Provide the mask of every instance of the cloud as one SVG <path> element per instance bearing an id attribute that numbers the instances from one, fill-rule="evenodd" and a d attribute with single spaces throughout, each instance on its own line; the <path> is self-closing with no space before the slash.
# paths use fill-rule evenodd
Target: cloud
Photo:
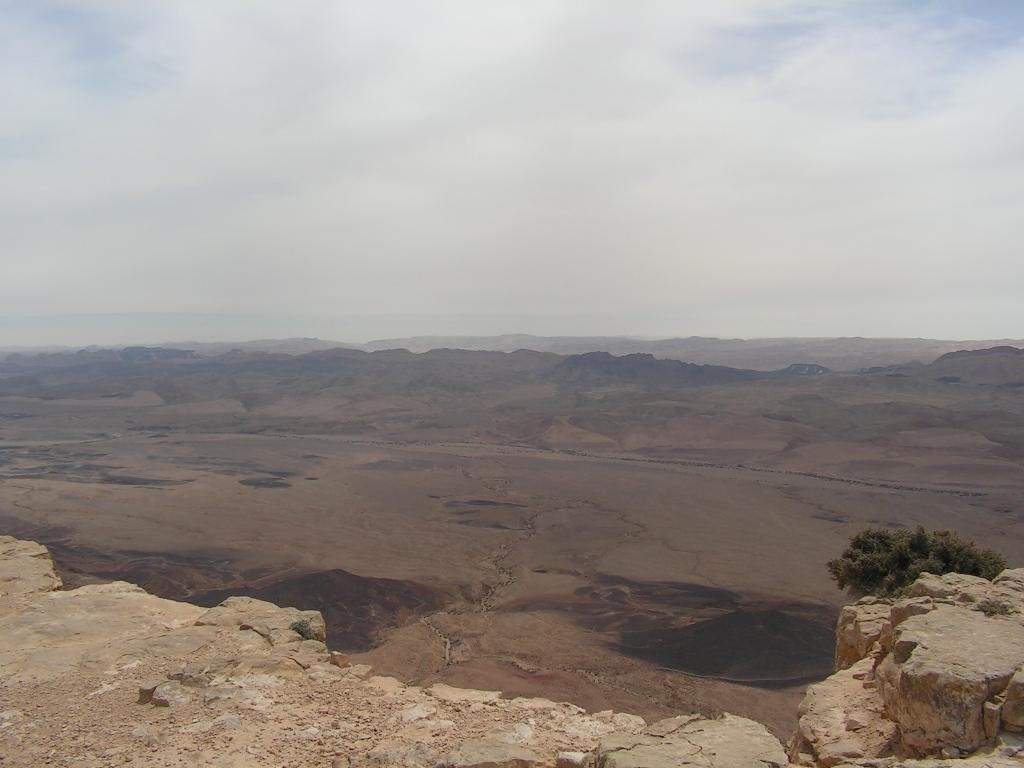
<path id="1" fill-rule="evenodd" d="M 344 2 L 74 3 L 43 0 L 32 4 L 0 3 L 0 95 L 6 108 L 0 135 L 1 306 L 10 314 L 69 312 L 202 312 L 346 314 L 575 315 L 619 317 L 625 332 L 666 322 L 665 333 L 1007 336 L 1024 321 L 1018 216 L 1024 188 L 1024 57 L 1023 28 L 983 4 L 748 2 L 685 4 L 670 2 Z"/>

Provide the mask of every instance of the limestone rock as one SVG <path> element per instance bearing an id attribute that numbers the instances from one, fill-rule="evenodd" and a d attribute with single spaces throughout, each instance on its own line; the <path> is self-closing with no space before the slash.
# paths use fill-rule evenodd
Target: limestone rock
<path id="1" fill-rule="evenodd" d="M 307 623 L 313 639 L 323 642 L 326 640 L 326 630 L 323 618 L 319 611 L 303 611 L 293 608 L 283 608 L 271 603 L 253 598 L 236 596 L 228 598 L 219 605 L 206 611 L 194 622 L 200 626 L 207 625 L 237 627 L 241 629 L 251 629 L 267 639 L 273 646 L 300 642 L 304 639 L 292 629 L 292 625 L 299 623 Z"/>
<path id="2" fill-rule="evenodd" d="M 166 735 L 158 728 L 152 725 L 142 724 L 134 727 L 131 732 L 132 736 L 140 741 L 147 746 L 152 747 L 156 747 L 166 740 Z"/>
<path id="3" fill-rule="evenodd" d="M 871 648 L 880 638 L 884 627 L 889 620 L 891 603 L 887 601 L 880 601 L 873 598 L 867 598 L 853 605 L 844 607 L 841 612 L 837 623 L 836 670 L 845 669 L 868 655 Z"/>
<path id="4" fill-rule="evenodd" d="M 517 697 L 509 701 L 510 706 L 521 710 L 535 712 L 557 710 L 567 706 L 571 707 L 574 705 L 568 705 L 543 698 L 537 698 Z M 578 708 L 574 708 L 579 711 L 583 711 Z"/>
<path id="5" fill-rule="evenodd" d="M 464 741 L 455 747 L 439 764 L 439 768 L 532 768 L 542 763 L 540 757 L 531 750 L 523 746 L 511 744 L 504 740 L 495 738 L 484 738 Z"/>
<path id="6" fill-rule="evenodd" d="M 501 695 L 501 691 L 487 691 L 452 687 L 443 683 L 438 683 L 431 686 L 429 690 L 430 695 L 442 701 L 466 703 L 483 702 L 492 702 L 498 700 Z"/>
<path id="7" fill-rule="evenodd" d="M 883 703 L 874 688 L 864 688 L 864 679 L 871 671 L 872 659 L 862 659 L 852 666 L 836 673 L 825 683 L 810 686 L 798 710 L 798 729 L 789 750 L 790 757 L 797 763 L 800 752 L 809 754 L 816 764 L 824 768 L 855 759 L 876 758 L 891 755 L 898 737 L 896 724 L 886 718 Z"/>
<path id="8" fill-rule="evenodd" d="M 557 723 L 559 729 L 572 741 L 578 743 L 595 741 L 616 731 L 615 727 L 609 722 L 603 722 L 595 717 L 580 713 L 570 712 L 565 713 L 556 711 L 553 722 Z"/>
<path id="9" fill-rule="evenodd" d="M 647 727 L 645 733 L 649 735 L 663 737 L 678 731 L 685 726 L 703 719 L 702 715 L 696 714 L 686 714 L 663 719 L 654 723 Z"/>
<path id="10" fill-rule="evenodd" d="M 1010 680 L 1005 690 L 1005 699 L 1000 708 L 1000 719 L 1004 727 L 1011 730 L 1019 731 L 1024 730 L 1024 670 L 1018 669 Z"/>
<path id="11" fill-rule="evenodd" d="M 151 703 L 154 690 L 165 682 L 166 678 L 156 678 L 143 682 L 139 687 L 139 693 L 137 703 L 142 704 L 146 704 Z"/>
<path id="12" fill-rule="evenodd" d="M 348 676 L 345 670 L 328 663 L 318 663 L 310 666 L 306 671 L 308 677 L 312 680 L 318 683 L 326 683 L 335 682 Z"/>
<path id="13" fill-rule="evenodd" d="M 53 562 L 46 547 L 36 542 L 19 540 L 3 534 L 0 538 L 0 598 L 10 596 L 24 596 L 48 592 L 60 589 L 63 584 L 54 569 Z"/>
<path id="14" fill-rule="evenodd" d="M 406 706 L 398 713 L 397 719 L 404 723 L 410 723 L 430 717 L 436 713 L 436 707 L 431 706 L 423 703 L 417 703 Z"/>
<path id="15" fill-rule="evenodd" d="M 530 725 L 523 723 L 509 723 L 496 729 L 489 734 L 488 738 L 510 744 L 521 745 L 526 745 L 531 743 L 534 739 L 534 730 Z"/>
<path id="16" fill-rule="evenodd" d="M 365 664 L 356 664 L 344 669 L 344 672 L 348 675 L 358 678 L 366 678 L 372 670 L 372 666 Z"/>
<path id="17" fill-rule="evenodd" d="M 985 702 L 1003 691 L 1016 671 L 1024 664 L 1024 623 L 999 617 L 989 618 L 980 613 L 947 606 L 942 606 L 927 614 L 910 617 L 894 630 L 893 648 L 878 670 L 880 689 L 888 714 L 899 727 L 903 748 L 921 754 L 934 754 L 947 746 L 971 753 L 986 742 L 983 711 Z"/>
<path id="18" fill-rule="evenodd" d="M 4 602 L 0 607 L 0 677 L 10 684 L 54 679 L 64 674 L 101 670 L 136 659 L 149 659 L 169 651 L 176 654 L 183 648 L 194 648 L 207 642 L 212 634 L 203 639 L 189 635 L 184 643 L 153 641 L 168 635 L 168 628 L 191 622 L 204 611 L 197 607 L 149 595 L 136 586 L 121 581 L 107 584 L 86 586 L 70 591 L 56 591 L 37 594 L 31 601 Z"/>
<path id="19" fill-rule="evenodd" d="M 185 657 L 197 651 L 213 640 L 217 633 L 214 627 L 183 626 L 174 628 L 173 631 L 156 634 L 148 634 L 125 641 L 122 647 L 122 658 L 147 659 L 155 657 Z"/>
<path id="20" fill-rule="evenodd" d="M 336 651 L 330 651 L 326 662 L 340 668 L 347 668 L 352 666 L 350 659 L 347 655 Z"/>
<path id="21" fill-rule="evenodd" d="M 192 697 L 181 683 L 173 681 L 168 681 L 157 686 L 152 692 L 150 701 L 153 705 L 163 707 L 176 707 L 191 703 Z"/>
<path id="22" fill-rule="evenodd" d="M 1010 731 L 1024 728 L 1024 577 L 1024 569 L 1012 569 L 991 580 L 958 574 L 923 575 L 898 599 L 884 602 L 868 598 L 844 609 L 837 626 L 837 674 L 810 688 L 800 709 L 799 729 L 790 747 L 790 757 L 801 764 L 810 760 L 821 766 L 855 762 L 860 765 L 879 760 L 889 763 L 914 756 L 964 760 L 963 755 L 990 748 Z"/>
<path id="23" fill-rule="evenodd" d="M 907 589 L 904 596 L 909 597 L 956 598 L 962 601 L 974 601 L 970 598 L 979 599 L 986 591 L 990 584 L 988 580 L 980 577 L 955 573 L 940 575 L 924 573 Z"/>
<path id="24" fill-rule="evenodd" d="M 426 744 L 422 742 L 407 744 L 394 740 L 385 740 L 377 745 L 364 755 L 351 761 L 352 768 L 433 768 L 437 760 L 435 752 Z"/>
<path id="25" fill-rule="evenodd" d="M 212 724 L 216 727 L 222 728 L 226 730 L 234 730 L 241 727 L 241 719 L 238 714 L 230 712 L 221 715 L 214 719 Z"/>
<path id="26" fill-rule="evenodd" d="M 611 718 L 610 723 L 616 730 L 629 733 L 640 733 L 647 725 L 643 717 L 637 715 L 626 713 L 615 713 Z"/>
<path id="27" fill-rule="evenodd" d="M 592 755 L 582 752 L 562 751 L 557 754 L 556 759 L 556 768 L 585 768 L 591 760 Z"/>
<path id="28" fill-rule="evenodd" d="M 403 683 L 394 677 L 384 676 L 373 676 L 366 681 L 368 685 L 384 693 L 389 694 L 399 692 L 405 687 Z"/>
<path id="29" fill-rule="evenodd" d="M 644 735 L 614 734 L 602 739 L 596 751 L 596 768 L 677 768 L 681 766 L 696 766 L 700 768 L 730 768 L 744 766 L 763 768 L 780 768 L 788 763 L 782 744 L 761 724 L 739 717 L 725 715 L 717 719 L 694 717 L 672 718 L 670 723 L 655 723 Z"/>

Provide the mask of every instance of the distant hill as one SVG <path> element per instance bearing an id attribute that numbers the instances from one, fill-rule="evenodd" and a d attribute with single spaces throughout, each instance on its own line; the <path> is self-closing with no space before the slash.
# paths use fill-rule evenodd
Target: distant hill
<path id="1" fill-rule="evenodd" d="M 804 374 L 810 374 L 815 367 L 832 371 L 860 371 L 873 368 L 906 367 L 913 362 L 927 364 L 949 353 L 1007 346 L 1024 346 L 1024 340 L 940 340 L 915 338 L 809 337 L 746 339 L 724 339 L 705 337 L 650 339 L 620 336 L 560 337 L 509 334 L 497 336 L 423 336 L 382 339 L 360 344 L 313 338 L 266 339 L 237 342 L 168 342 L 148 347 L 191 351 L 202 357 L 259 353 L 294 356 L 336 349 L 361 350 L 367 352 L 404 349 L 414 353 L 443 349 L 501 352 L 528 350 L 565 356 L 604 352 L 617 356 L 647 354 L 662 359 L 679 360 L 696 364 L 776 372 L 793 364 L 805 366 Z M 15 356 L 54 355 L 94 354 L 105 351 L 110 355 L 126 347 L 113 345 L 106 347 L 0 347 L 0 360 Z"/>
<path id="2" fill-rule="evenodd" d="M 920 369 L 920 374 L 930 378 L 953 383 L 959 382 L 1014 387 L 1024 387 L 1024 349 L 1011 346 L 998 346 L 987 349 L 973 350 L 962 350 L 945 354 L 932 363 Z"/>
<path id="3" fill-rule="evenodd" d="M 295 355 L 338 348 L 361 349 L 360 345 L 315 338 L 303 338 L 265 339 L 244 341 L 206 342 L 191 341 L 175 342 L 164 342 L 144 347 L 149 349 L 182 350 L 190 351 L 203 356 L 216 356 L 238 351 L 243 352 L 258 352 Z M 91 345 L 82 347 L 49 345 L 40 347 L 22 346 L 0 347 L 0 360 L 16 355 L 31 356 L 42 354 L 58 355 L 87 354 L 105 351 L 112 353 L 124 349 L 141 348 L 128 345 Z"/>
<path id="4" fill-rule="evenodd" d="M 0 394 L 50 398 L 125 398 L 138 391 L 154 393 L 167 404 L 229 398 L 251 408 L 285 397 L 305 398 L 322 391 L 345 392 L 357 396 L 405 395 L 426 396 L 433 394 L 452 396 L 524 385 L 547 384 L 582 388 L 620 383 L 656 389 L 710 386 L 837 375 L 820 363 L 792 362 L 773 370 L 694 363 L 642 353 L 616 355 L 603 351 L 566 355 L 524 349 L 506 352 L 441 348 L 419 353 L 403 349 L 368 351 L 339 346 L 298 355 L 236 348 L 218 355 L 202 355 L 192 350 L 162 347 L 127 347 L 119 349 L 84 349 L 73 352 L 10 355 L 0 361 Z M 988 349 L 959 351 L 944 355 L 933 363 L 877 367 L 860 371 L 865 375 L 949 383 L 1024 387 L 1024 350 L 1007 345 Z"/>
<path id="5" fill-rule="evenodd" d="M 649 354 L 633 354 L 617 357 L 605 352 L 592 352 L 568 357 L 552 371 L 551 378 L 560 381 L 590 384 L 614 381 L 626 381 L 649 385 L 671 386 L 724 384 L 763 378 L 764 373 L 719 366 L 694 364 L 680 361 L 659 359 Z"/>
<path id="6" fill-rule="evenodd" d="M 304 396 L 329 388 L 376 393 L 464 392 L 487 386 L 501 387 L 534 379 L 551 370 L 563 359 L 558 356 L 526 350 L 510 353 L 455 350 L 436 350 L 418 355 L 405 350 L 365 351 L 347 348 L 335 348 L 298 355 L 238 350 L 215 356 L 200 356 L 191 351 L 158 348 L 95 349 L 37 355 L 13 354 L 0 361 L 0 395 L 24 395 L 47 398 L 122 397 L 139 390 L 156 392 L 165 402 L 176 403 L 224 398 L 242 399 L 248 406 L 285 395 Z"/>
<path id="7" fill-rule="evenodd" d="M 799 361 L 839 371 L 855 371 L 866 368 L 901 365 L 914 361 L 928 363 L 949 352 L 987 348 L 1008 343 L 1024 345 L 1024 341 L 1000 340 L 959 341 L 912 338 L 827 338 L 823 337 L 803 338 L 724 339 L 704 337 L 649 339 L 625 337 L 550 337 L 513 334 L 500 336 L 418 337 L 384 339 L 369 342 L 361 347 L 369 350 L 403 348 L 417 353 L 437 348 L 509 351 L 523 348 L 563 355 L 574 355 L 600 351 L 619 356 L 641 353 L 699 364 L 706 364 L 767 371 L 779 370 Z"/>
<path id="8" fill-rule="evenodd" d="M 315 338 L 302 337 L 304 338 L 265 339 L 237 342 L 174 342 L 161 344 L 166 348 L 192 350 L 201 355 L 214 356 L 237 350 L 248 352 L 260 352 L 295 355 L 337 348 L 359 348 L 359 345 Z"/>
<path id="9" fill-rule="evenodd" d="M 122 398 L 138 391 L 153 391 L 167 404 L 227 398 L 240 400 L 247 408 L 285 396 L 306 397 L 325 390 L 370 394 L 458 394 L 527 384 L 548 383 L 584 387 L 623 382 L 641 387 L 666 388 L 718 385 L 781 377 L 822 375 L 828 370 L 815 364 L 795 364 L 776 372 L 689 363 L 642 354 L 615 356 L 604 351 L 567 356 L 524 349 L 508 352 L 437 349 L 417 354 L 403 349 L 368 351 L 339 347 L 296 355 L 235 349 L 220 355 L 198 355 L 194 351 L 154 347 L 131 347 L 118 350 L 94 349 L 36 355 L 14 354 L 0 361 L 0 395 L 24 395 L 48 398 Z"/>

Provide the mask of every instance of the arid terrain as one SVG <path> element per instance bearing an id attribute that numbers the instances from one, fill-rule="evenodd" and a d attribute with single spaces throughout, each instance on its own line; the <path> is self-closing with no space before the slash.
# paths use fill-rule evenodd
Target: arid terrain
<path id="1" fill-rule="evenodd" d="M 834 373 L 815 359 L 792 359 L 774 371 L 597 352 L 566 356 L 548 352 L 322 350 L 296 355 L 247 349 L 213 354 L 147 348 L 10 356 L 0 361 L 0 531 L 48 545 L 67 585 L 125 578 L 156 594 L 213 606 L 228 594 L 247 594 L 324 613 L 332 645 L 412 683 L 437 682 L 569 700 L 591 709 L 615 708 L 654 717 L 679 711 L 723 709 L 765 722 L 780 736 L 789 736 L 805 685 L 832 672 L 836 610 L 844 599 L 828 579 L 825 565 L 863 525 L 949 527 L 1004 554 L 1012 566 L 1024 560 L 1024 353 L 1006 346 L 894 366 L 888 358 L 857 373 Z"/>

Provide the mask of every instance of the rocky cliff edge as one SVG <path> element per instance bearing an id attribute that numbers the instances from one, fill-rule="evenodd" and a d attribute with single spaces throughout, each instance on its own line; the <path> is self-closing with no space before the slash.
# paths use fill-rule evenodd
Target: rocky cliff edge
<path id="1" fill-rule="evenodd" d="M 727 715 L 713 721 L 689 714 L 648 725 L 639 716 L 612 712 L 588 713 L 570 704 L 532 698 L 503 698 L 499 692 L 461 689 L 439 684 L 426 688 L 406 685 L 326 650 L 323 619 L 318 612 L 285 608 L 250 598 L 233 597 L 211 610 L 156 597 L 124 581 L 63 591 L 44 546 L 0 536 L 0 766 L 225 766 L 366 767 L 527 768 L 531 766 L 590 766 L 602 768 L 754 766 L 776 768 L 787 762 L 782 745 L 759 723 Z"/>
<path id="2" fill-rule="evenodd" d="M 327 651 L 321 614 L 236 596 L 211 609 L 158 598 L 124 581 L 63 591 L 46 548 L 0 535 L 0 766 L 222 766 L 516 768 L 543 766 L 599 768 L 782 768 L 787 765 L 859 768 L 1024 768 L 1024 569 L 1006 571 L 993 581 L 958 575 L 924 576 L 899 600 L 865 599 L 843 609 L 837 630 L 836 674 L 808 689 L 788 751 L 759 723 L 728 715 L 713 720 L 686 714 L 649 724 L 636 715 L 610 712 L 589 713 L 571 704 L 440 685 L 424 688 L 408 685 Z"/>

